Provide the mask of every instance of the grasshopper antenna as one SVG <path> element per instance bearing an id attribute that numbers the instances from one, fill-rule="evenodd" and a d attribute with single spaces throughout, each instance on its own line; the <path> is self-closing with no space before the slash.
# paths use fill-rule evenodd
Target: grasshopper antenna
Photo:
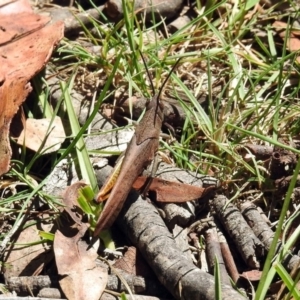
<path id="1" fill-rule="evenodd" d="M 173 72 L 176 67 L 182 58 L 179 58 L 175 63 L 172 68 L 167 77 L 162 84 L 158 93 L 157 98 L 157 105 L 155 111 L 155 116 L 157 115 L 158 107 L 159 100 L 163 89 L 165 85 L 169 79 Z M 155 123 L 155 118 L 154 120 L 154 125 Z"/>
<path id="2" fill-rule="evenodd" d="M 170 72 L 167 77 L 164 81 L 157 95 L 157 99 L 156 97 L 157 103 L 155 111 L 154 124 L 155 124 L 157 112 L 158 110 L 159 100 L 163 89 L 165 85 L 169 79 L 174 70 L 182 58 L 179 58 L 173 66 Z M 150 74 L 148 69 L 144 58 L 142 53 L 140 49 L 139 50 L 140 54 L 142 58 L 145 68 L 151 84 L 151 86 L 153 93 L 153 98 L 155 95 L 155 90 L 152 79 L 151 80 Z"/>
<path id="3" fill-rule="evenodd" d="M 159 99 L 161 95 L 163 89 L 165 85 L 169 79 L 173 72 L 176 67 L 182 58 L 182 57 L 178 59 L 173 66 L 167 77 L 164 81 L 163 84 L 162 84 L 157 96 L 157 99 Z"/>
<path id="4" fill-rule="evenodd" d="M 143 55 L 140 49 L 139 48 L 139 52 L 143 61 L 147 74 L 148 77 L 150 82 L 153 94 L 154 97 L 155 94 L 155 90 L 152 79 L 151 78 L 149 71 L 147 67 L 147 65 Z"/>

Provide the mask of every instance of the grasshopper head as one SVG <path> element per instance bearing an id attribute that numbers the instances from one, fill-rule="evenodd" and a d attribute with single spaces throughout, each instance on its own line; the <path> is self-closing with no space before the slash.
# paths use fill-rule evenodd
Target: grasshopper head
<path id="1" fill-rule="evenodd" d="M 154 119 L 154 124 L 155 124 L 157 117 L 162 121 L 164 117 L 163 110 L 164 106 L 162 102 L 160 101 L 159 96 L 158 94 L 155 94 L 151 100 L 147 103 L 146 107 L 146 111 L 154 111 L 154 115 L 153 121 Z"/>

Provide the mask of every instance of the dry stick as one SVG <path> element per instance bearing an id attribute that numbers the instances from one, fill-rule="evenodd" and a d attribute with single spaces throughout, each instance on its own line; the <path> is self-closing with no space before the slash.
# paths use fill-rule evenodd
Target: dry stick
<path id="1" fill-rule="evenodd" d="M 93 8 L 80 13 L 75 14 L 73 9 L 68 8 L 54 7 L 42 10 L 45 12 L 47 12 L 51 15 L 52 21 L 63 21 L 65 25 L 64 32 L 65 36 L 69 36 L 73 34 L 79 34 L 80 31 L 82 31 L 82 27 L 83 25 L 87 27 L 93 25 L 92 21 L 96 19 L 97 20 L 101 18 L 99 12 L 103 10 L 104 6 L 100 6 L 97 8 Z"/>
<path id="2" fill-rule="evenodd" d="M 166 300 L 168 299 L 159 298 L 150 296 L 138 295 L 132 295 L 134 296 L 134 300 Z M 116 300 L 121 299 L 121 297 L 117 297 L 112 295 L 108 293 L 103 293 L 103 294 L 100 299 L 101 300 Z M 133 298 L 129 295 L 127 294 L 125 295 L 127 300 L 133 300 Z"/>
<path id="3" fill-rule="evenodd" d="M 261 240 L 265 247 L 268 252 L 269 250 L 275 234 L 268 225 L 259 211 L 257 210 L 255 205 L 249 202 L 245 202 L 241 207 L 241 211 L 243 215 L 252 229 L 255 235 Z M 297 267 L 300 262 L 300 258 L 298 255 L 294 255 L 288 254 L 284 259 L 284 264 L 289 271 L 293 271 L 293 268 Z M 276 254 L 280 251 L 282 245 L 280 240 L 277 244 Z"/>
<path id="4" fill-rule="evenodd" d="M 144 200 L 135 193 L 131 193 L 128 198 L 122 211 L 117 220 L 118 224 L 131 240 L 136 247 L 138 247 L 144 257 L 148 262 L 162 284 L 173 294 L 176 299 L 180 299 L 207 300 L 215 299 L 215 284 L 213 276 L 202 271 L 186 259 L 185 255 L 179 250 L 174 241 L 173 237 L 167 229 L 162 219 L 161 219 L 154 206 Z M 222 299 L 231 299 L 235 296 L 235 300 L 242 299 L 246 299 L 228 285 L 222 284 Z"/>
<path id="5" fill-rule="evenodd" d="M 174 33 L 182 28 L 191 22 L 195 17 L 195 13 L 194 9 L 190 8 L 183 14 L 181 13 L 179 17 L 174 20 L 167 26 L 169 30 L 170 33 Z"/>
<path id="6" fill-rule="evenodd" d="M 249 225 L 252 229 L 254 233 L 261 241 L 265 246 L 267 250 L 269 250 L 275 234 L 269 226 L 263 219 L 261 215 L 257 210 L 255 205 L 248 201 L 241 205 L 241 212 Z M 277 245 L 277 251 L 280 246 L 280 244 Z"/>
<path id="7" fill-rule="evenodd" d="M 163 294 L 162 290 L 161 292 L 162 287 L 160 283 L 157 281 L 158 280 L 145 278 L 141 276 L 138 276 L 127 273 L 121 270 L 118 270 L 118 272 L 121 272 L 122 276 L 126 281 L 130 288 L 133 293 L 141 293 L 153 296 L 159 296 Z M 109 275 L 109 279 L 107 285 L 107 289 L 114 291 L 121 292 L 126 292 L 127 290 L 123 283 L 121 281 L 119 277 L 115 275 Z"/>
<path id="8" fill-rule="evenodd" d="M 53 299 L 55 298 L 33 297 L 25 297 L 11 296 L 7 297 L 6 295 L 0 295 L 0 299 L 19 300 L 67 300 L 64 298 L 59 298 Z M 153 297 L 150 296 L 134 295 L 134 299 L 137 300 L 162 300 L 161 298 Z M 112 300 L 121 299 L 121 297 L 116 297 L 107 293 L 103 293 L 103 294 L 100 299 L 101 300 Z M 133 299 L 130 295 L 126 295 L 126 299 L 130 300 Z"/>
<path id="9" fill-rule="evenodd" d="M 252 144 L 245 144 L 244 147 L 250 150 L 253 155 L 255 155 L 256 159 L 259 160 L 265 160 L 270 158 L 273 152 L 273 147 L 269 146 Z"/>
<path id="10" fill-rule="evenodd" d="M 190 246 L 188 242 L 188 238 L 187 234 L 188 228 L 185 228 L 185 229 L 180 226 L 179 226 L 176 224 L 173 229 L 172 232 L 174 239 L 175 242 L 178 247 L 184 254 L 188 260 L 192 262 L 193 261 L 193 257 L 192 253 L 190 249 Z"/>
<path id="11" fill-rule="evenodd" d="M 13 300 L 68 300 L 64 298 L 47 298 L 41 297 L 43 298 L 39 297 L 26 297 L 10 296 L 9 297 L 6 295 L 0 295 L 0 299 Z"/>
<path id="12" fill-rule="evenodd" d="M 168 19 L 173 18 L 178 15 L 183 5 L 184 0 L 152 0 L 151 2 L 147 2 L 143 0 L 134 0 L 134 12 L 139 11 L 143 14 L 145 11 L 146 15 L 146 19 L 152 20 L 154 12 L 155 17 L 159 19 L 164 18 Z M 122 0 L 110 0 L 106 2 L 105 12 L 110 18 L 115 19 L 121 18 L 124 12 L 123 9 Z"/>
<path id="13" fill-rule="evenodd" d="M 237 248 L 243 259 L 249 267 L 255 268 L 259 268 L 260 266 L 258 259 L 263 256 L 264 247 L 260 240 L 256 237 L 251 229 L 244 219 L 237 207 L 230 203 L 226 197 L 222 195 L 218 195 L 212 200 L 212 204 L 214 208 L 217 213 L 220 220 L 228 233 L 234 241 Z"/>
<path id="14" fill-rule="evenodd" d="M 230 276 L 236 284 L 240 276 L 238 271 L 234 260 L 231 252 L 229 246 L 225 237 L 221 231 L 218 227 L 218 223 L 216 223 L 217 227 L 217 230 L 220 243 L 221 250 L 224 262 L 227 270 Z"/>
<path id="15" fill-rule="evenodd" d="M 209 269 L 210 273 L 214 274 L 214 269 L 216 261 L 216 258 L 219 266 L 220 271 L 221 283 L 226 284 L 230 286 L 230 279 L 226 270 L 223 259 L 217 231 L 215 227 L 213 227 L 205 231 L 204 235 L 206 243 L 206 255 Z"/>
<path id="16" fill-rule="evenodd" d="M 53 288 L 59 288 L 58 278 L 57 276 L 39 275 L 41 276 L 27 276 L 11 277 L 7 279 L 7 286 L 9 290 L 13 290 L 18 294 L 22 294 L 27 293 L 29 287 L 36 295 L 42 289 L 53 287 Z M 124 272 L 120 271 L 133 292 L 136 293 L 142 293 L 155 296 L 159 296 L 165 294 L 160 283 L 155 279 L 151 279 L 145 278 L 141 276 L 137 276 Z M 128 290 L 121 281 L 119 277 L 115 275 L 109 275 L 107 284 L 106 289 L 117 292 L 125 292 Z"/>

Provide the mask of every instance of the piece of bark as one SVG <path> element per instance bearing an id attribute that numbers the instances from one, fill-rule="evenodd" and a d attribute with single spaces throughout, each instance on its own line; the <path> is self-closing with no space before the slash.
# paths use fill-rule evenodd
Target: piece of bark
<path id="1" fill-rule="evenodd" d="M 170 229 L 174 228 L 176 224 L 180 226 L 185 226 L 195 218 L 195 213 L 194 206 L 189 204 L 189 203 L 180 204 L 168 203 L 160 203 L 158 204 L 164 212 L 165 213 L 161 215 Z M 190 206 L 190 209 L 187 207 Z"/>
<path id="2" fill-rule="evenodd" d="M 140 0 L 135 0 L 134 3 L 134 12 L 140 13 L 142 15 L 146 12 L 146 19 L 151 22 L 152 18 L 152 14 L 154 14 L 156 20 L 161 20 L 162 17 L 168 19 L 172 18 L 177 15 L 182 8 L 183 4 L 183 0 L 154 0 L 150 1 Z M 105 6 L 104 12 L 111 18 L 115 20 L 121 18 L 123 14 L 122 0 L 108 0 Z"/>
<path id="3" fill-rule="evenodd" d="M 267 251 L 269 251 L 275 234 L 265 221 L 260 212 L 256 209 L 255 205 L 249 202 L 246 202 L 241 205 L 241 210 L 243 215 L 252 229 L 255 235 L 261 240 L 265 247 Z M 288 254 L 283 260 L 284 266 L 290 271 L 297 267 L 300 262 L 300 257 L 297 255 Z M 282 245 L 281 241 L 278 241 L 276 249 L 277 254 L 280 250 Z"/>
<path id="4" fill-rule="evenodd" d="M 230 279 L 226 270 L 222 255 L 220 244 L 218 239 L 218 235 L 217 231 L 215 227 L 212 227 L 207 230 L 204 234 L 205 239 L 206 243 L 206 255 L 208 264 L 209 272 L 214 275 L 214 270 L 216 262 L 217 262 L 220 270 L 220 282 L 227 285 L 231 286 Z"/>
<path id="5" fill-rule="evenodd" d="M 190 185 L 185 184 L 181 182 L 169 181 L 165 180 L 155 177 L 153 178 L 144 176 L 140 176 L 134 181 L 133 188 L 138 191 L 143 191 L 145 185 L 148 189 L 148 191 L 154 193 L 156 202 L 165 203 L 183 203 L 198 199 L 198 200 L 203 199 L 216 189 L 212 186 L 206 188 Z"/>
<path id="6" fill-rule="evenodd" d="M 169 166 L 162 164 L 160 167 L 160 173 L 157 174 L 158 177 L 153 178 L 149 187 L 149 192 L 154 192 L 157 205 L 163 209 L 164 213 L 163 217 L 170 228 L 173 228 L 175 224 L 182 226 L 184 226 L 192 220 L 195 216 L 196 204 L 201 203 L 205 204 L 210 194 L 214 192 L 215 188 L 218 184 L 217 180 L 214 181 L 214 178 L 211 178 L 212 185 L 205 188 L 201 187 L 205 184 L 197 178 L 197 174 L 187 173 L 180 169 L 173 168 L 172 177 L 172 181 L 161 179 L 168 176 L 168 171 Z M 147 180 L 147 177 L 141 176 L 134 183 L 133 187 L 138 190 L 142 187 Z M 189 181 L 189 176 L 192 176 L 194 180 L 193 184 L 185 185 L 181 182 Z M 191 201 L 183 204 L 179 203 L 187 201 Z M 168 202 L 172 202 L 173 199 L 174 203 L 166 203 Z M 176 172 L 178 173 L 176 178 Z M 184 176 L 180 176 L 181 173 Z M 190 200 L 196 200 L 194 202 Z"/>
<path id="7" fill-rule="evenodd" d="M 225 196 L 221 195 L 217 195 L 211 202 L 212 205 L 225 229 L 234 241 L 237 248 L 243 259 L 249 267 L 254 268 L 259 268 L 260 266 L 259 259 L 263 257 L 264 253 L 264 247 L 260 240 L 256 237 L 251 229 L 244 219 L 240 212 L 233 204 L 228 202 L 228 200 Z"/>
<path id="8" fill-rule="evenodd" d="M 139 249 L 154 271 L 161 283 L 173 294 L 176 299 L 215 299 L 214 278 L 209 274 L 203 272 L 192 264 L 177 247 L 172 236 L 165 226 L 163 220 L 161 219 L 154 206 L 140 198 L 135 192 L 130 194 L 117 220 L 118 225 Z M 240 294 L 227 285 L 221 285 L 223 299 L 232 299 L 233 296 L 236 299 L 245 299 Z"/>

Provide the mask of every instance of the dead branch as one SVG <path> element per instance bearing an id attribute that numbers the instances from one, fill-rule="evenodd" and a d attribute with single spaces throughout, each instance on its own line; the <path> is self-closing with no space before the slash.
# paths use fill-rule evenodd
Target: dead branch
<path id="1" fill-rule="evenodd" d="M 221 281 L 222 283 L 230 286 L 230 280 L 227 272 L 225 267 L 221 251 L 220 243 L 218 238 L 218 234 L 216 229 L 217 228 L 213 227 L 209 229 L 204 233 L 204 234 L 206 242 L 206 254 L 209 270 L 211 274 L 214 274 L 214 270 L 216 262 L 218 263 L 220 269 L 220 273 Z"/>
<path id="2" fill-rule="evenodd" d="M 222 195 L 217 195 L 211 202 L 212 205 L 224 227 L 228 234 L 230 235 L 238 249 L 238 250 L 242 257 L 249 267 L 256 268 L 260 268 L 259 258 L 263 257 L 264 251 L 264 247 L 260 240 L 256 237 L 251 229 L 242 216 L 237 207 L 230 203 L 226 197 Z"/>
<path id="3" fill-rule="evenodd" d="M 153 0 L 149 3 L 142 0 L 136 0 L 134 3 L 134 10 L 142 14 L 146 13 L 146 18 L 151 19 L 151 15 L 153 12 L 157 20 L 160 20 L 161 18 L 165 18 L 169 19 L 177 15 L 181 9 L 183 4 L 182 0 L 171 1 L 161 0 Z M 105 12 L 108 16 L 114 20 L 122 17 L 123 13 L 123 8 L 121 0 L 110 0 L 106 2 Z"/>
<path id="4" fill-rule="evenodd" d="M 243 215 L 252 229 L 255 235 L 261 240 L 265 247 L 267 251 L 269 251 L 274 237 L 274 233 L 265 221 L 261 213 L 257 210 L 255 205 L 249 202 L 245 202 L 241 207 L 241 210 Z M 289 254 L 284 258 L 283 263 L 290 272 L 299 265 L 300 261 L 300 256 L 296 255 Z M 282 244 L 280 240 L 277 244 L 276 253 L 278 253 L 281 249 Z"/>
<path id="5" fill-rule="evenodd" d="M 175 243 L 173 237 L 167 229 L 163 221 L 157 212 L 154 206 L 144 200 L 135 193 L 131 193 L 121 213 L 117 222 L 119 226 L 131 240 L 140 250 L 142 254 L 154 271 L 161 283 L 173 294 L 176 299 L 215 299 L 214 282 L 213 276 L 202 271 L 193 265 L 178 248 Z M 222 284 L 222 295 L 223 299 L 232 299 L 233 296 L 236 299 L 245 299 L 229 286 Z"/>

